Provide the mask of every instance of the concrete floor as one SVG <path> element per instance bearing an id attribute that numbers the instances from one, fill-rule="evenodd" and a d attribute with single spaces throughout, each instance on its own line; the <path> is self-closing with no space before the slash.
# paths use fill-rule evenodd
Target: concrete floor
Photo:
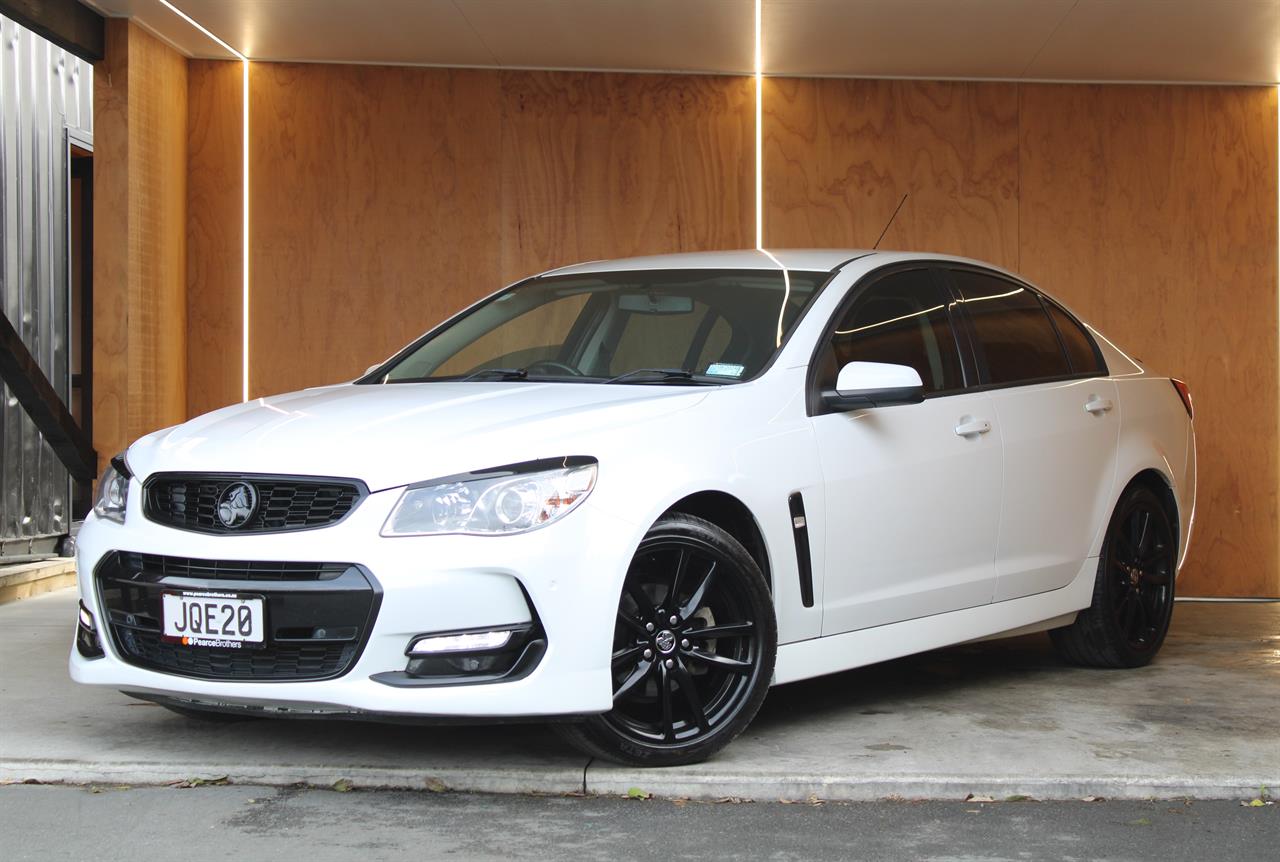
<path id="1" fill-rule="evenodd" d="M 0 787 L 0 826 L 6 861 L 182 859 L 236 860 L 305 859 L 309 862 L 377 862 L 381 860 L 603 860 L 607 862 L 670 862 L 674 859 L 739 860 L 960 860 L 990 862 L 1049 860 L 1132 862 L 1139 860 L 1264 860 L 1273 856 L 1280 829 L 1280 806 L 1242 807 L 1235 801 L 1133 801 L 1032 803 L 897 802 L 801 804 L 720 804 L 677 801 L 449 794 L 395 791 L 338 793 L 327 790 L 252 787 L 156 788 L 18 786 Z"/>
<path id="2" fill-rule="evenodd" d="M 65 672 L 76 599 L 72 590 L 0 606 L 0 780 L 141 783 L 227 776 L 235 783 L 328 785 L 342 777 L 358 787 L 424 788 L 480 791 L 625 793 L 632 788 L 668 797 L 786 799 L 963 798 L 969 793 L 1001 798 L 1021 794 L 1041 799 L 1178 797 L 1243 798 L 1280 786 L 1280 604 L 1178 604 L 1166 648 L 1151 667 L 1135 671 L 1084 670 L 1061 664 L 1042 635 L 959 647 L 772 690 L 753 727 L 709 764 L 666 770 L 633 770 L 586 762 L 540 726 L 406 727 L 339 721 L 257 721 L 227 726 L 193 722 L 111 691 L 75 686 Z"/>

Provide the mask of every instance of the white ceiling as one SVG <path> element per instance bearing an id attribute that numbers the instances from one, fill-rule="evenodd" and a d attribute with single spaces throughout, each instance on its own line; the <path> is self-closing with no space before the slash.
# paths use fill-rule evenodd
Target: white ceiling
<path id="1" fill-rule="evenodd" d="M 1270 83 L 1280 82 L 1280 0 L 763 0 L 764 63 L 768 74 L 1033 80 Z M 494 67 L 750 73 L 753 68 L 754 0 L 173 0 L 177 6 L 242 53 L 260 60 L 380 63 Z M 156 0 L 85 0 L 108 15 L 129 15 L 192 57 L 228 57 L 228 53 Z"/>

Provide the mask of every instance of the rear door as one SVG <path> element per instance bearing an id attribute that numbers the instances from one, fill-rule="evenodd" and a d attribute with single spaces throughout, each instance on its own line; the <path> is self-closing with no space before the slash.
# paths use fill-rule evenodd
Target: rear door
<path id="1" fill-rule="evenodd" d="M 1108 379 L 1101 355 L 1088 333 L 1066 312 L 1025 285 L 988 271 L 967 268 L 950 270 L 972 341 L 981 387 L 992 400 L 1002 439 L 1004 455 L 1003 501 L 995 563 L 996 571 L 995 602 L 1065 587 L 1082 568 L 1095 534 L 1105 520 L 1112 487 L 1119 426 L 1116 384 Z"/>

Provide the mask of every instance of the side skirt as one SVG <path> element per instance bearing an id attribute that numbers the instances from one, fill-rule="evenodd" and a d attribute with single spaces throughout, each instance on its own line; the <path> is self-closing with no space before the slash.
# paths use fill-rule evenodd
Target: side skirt
<path id="1" fill-rule="evenodd" d="M 1060 589 L 992 604 L 783 645 L 778 648 L 773 684 L 782 684 L 838 672 L 957 644 L 1036 629 L 1036 625 L 1072 615 L 1091 603 L 1098 558 L 1088 558 L 1070 584 Z"/>

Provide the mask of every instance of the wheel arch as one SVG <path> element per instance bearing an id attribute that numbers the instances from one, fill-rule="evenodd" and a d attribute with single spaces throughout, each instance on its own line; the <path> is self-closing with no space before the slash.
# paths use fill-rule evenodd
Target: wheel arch
<path id="1" fill-rule="evenodd" d="M 761 569 L 772 595 L 775 591 L 768 545 L 758 522 L 750 508 L 737 497 L 725 491 L 705 490 L 686 495 L 663 511 L 663 515 L 678 512 L 703 519 L 724 530 L 743 546 Z"/>
<path id="2" fill-rule="evenodd" d="M 1172 482 L 1164 473 L 1157 469 L 1149 467 L 1139 471 L 1129 479 L 1118 496 L 1112 508 L 1113 513 L 1120 500 L 1134 487 L 1146 487 L 1161 500 L 1172 524 L 1175 540 L 1180 544 L 1182 539 L 1179 506 Z M 1176 558 L 1181 557 L 1181 547 L 1176 549 Z"/>

